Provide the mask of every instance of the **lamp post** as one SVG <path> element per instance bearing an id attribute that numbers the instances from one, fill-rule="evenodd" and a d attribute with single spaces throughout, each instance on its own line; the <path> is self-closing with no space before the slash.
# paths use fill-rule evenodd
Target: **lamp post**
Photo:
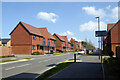
<path id="1" fill-rule="evenodd" d="M 98 31 L 100 31 L 100 18 L 98 17 L 95 18 L 98 19 Z M 100 49 L 100 37 L 98 37 L 98 41 L 99 49 Z M 100 58 L 100 50 L 99 51 L 99 60 Z"/>

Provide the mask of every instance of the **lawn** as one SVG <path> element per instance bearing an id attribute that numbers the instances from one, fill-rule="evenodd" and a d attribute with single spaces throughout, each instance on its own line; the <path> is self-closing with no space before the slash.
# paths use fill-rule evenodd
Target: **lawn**
<path id="1" fill-rule="evenodd" d="M 44 80 L 51 76 L 52 75 L 61 70 L 74 63 L 75 62 L 65 62 L 61 63 L 57 65 L 51 69 L 47 71 L 40 76 L 36 79 L 34 80 Z"/>
<path id="2" fill-rule="evenodd" d="M 119 80 L 120 78 L 120 60 L 119 60 L 115 58 L 106 58 L 105 56 L 104 60 L 104 64 L 103 62 L 104 66 L 105 76 L 105 80 Z"/>
<path id="3" fill-rule="evenodd" d="M 15 61 L 17 60 L 3 60 L 1 61 L 0 62 L 1 63 L 8 62 Z"/>

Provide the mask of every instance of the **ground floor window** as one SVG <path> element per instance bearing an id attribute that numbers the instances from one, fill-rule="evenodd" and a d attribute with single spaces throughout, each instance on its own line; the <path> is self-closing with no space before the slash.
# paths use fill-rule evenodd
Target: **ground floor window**
<path id="1" fill-rule="evenodd" d="M 36 50 L 36 49 L 35 45 L 32 45 L 32 49 L 35 50 Z"/>

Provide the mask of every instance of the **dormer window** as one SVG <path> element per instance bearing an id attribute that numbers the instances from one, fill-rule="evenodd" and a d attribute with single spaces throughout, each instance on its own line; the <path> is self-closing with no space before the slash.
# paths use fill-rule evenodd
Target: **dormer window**
<path id="1" fill-rule="evenodd" d="M 36 36 L 34 34 L 33 36 L 33 40 L 36 40 Z"/>

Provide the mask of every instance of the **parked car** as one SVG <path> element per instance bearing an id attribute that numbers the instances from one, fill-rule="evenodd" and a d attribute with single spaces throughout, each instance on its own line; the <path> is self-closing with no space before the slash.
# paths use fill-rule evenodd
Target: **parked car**
<path id="1" fill-rule="evenodd" d="M 84 50 L 80 50 L 78 53 L 78 55 L 82 55 L 86 53 L 85 52 Z"/>

